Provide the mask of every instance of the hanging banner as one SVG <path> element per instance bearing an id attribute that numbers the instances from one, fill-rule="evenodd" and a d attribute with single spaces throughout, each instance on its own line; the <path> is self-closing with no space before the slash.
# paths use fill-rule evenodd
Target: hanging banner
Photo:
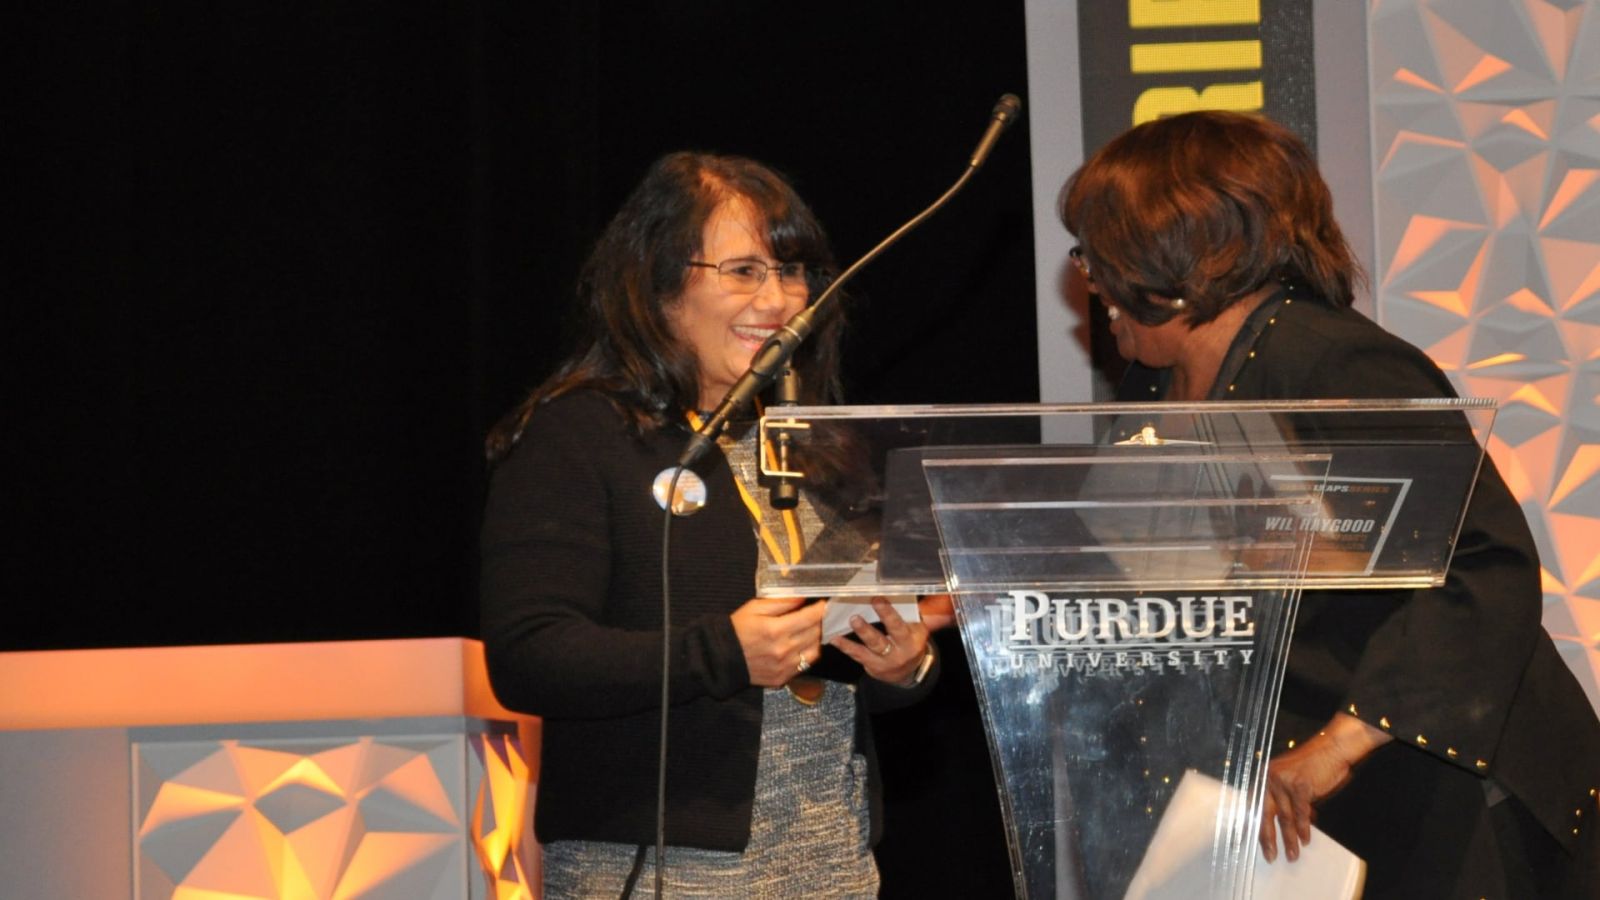
<path id="1" fill-rule="evenodd" d="M 1262 113 L 1292 130 L 1314 148 L 1316 143 L 1312 17 L 1312 0 L 1128 0 L 1124 3 L 1080 2 L 1078 6 L 1084 148 L 1086 156 L 1131 126 L 1164 116 L 1201 109 L 1220 109 Z"/>

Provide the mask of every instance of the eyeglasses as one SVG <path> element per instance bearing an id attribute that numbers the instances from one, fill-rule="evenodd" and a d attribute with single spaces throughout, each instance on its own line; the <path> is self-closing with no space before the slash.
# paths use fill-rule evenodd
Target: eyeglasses
<path id="1" fill-rule="evenodd" d="M 718 274 L 722 288 L 733 293 L 755 293 L 761 288 L 770 272 L 777 272 L 781 289 L 788 294 L 804 294 L 809 290 L 806 264 L 799 262 L 789 262 L 771 265 L 758 258 L 729 259 L 717 264 L 699 261 L 688 261 L 687 266 L 715 269 Z"/>
<path id="2" fill-rule="evenodd" d="M 1069 251 L 1069 257 L 1074 265 L 1085 279 L 1092 279 L 1090 262 L 1085 255 L 1081 245 L 1077 245 L 1072 247 Z"/>

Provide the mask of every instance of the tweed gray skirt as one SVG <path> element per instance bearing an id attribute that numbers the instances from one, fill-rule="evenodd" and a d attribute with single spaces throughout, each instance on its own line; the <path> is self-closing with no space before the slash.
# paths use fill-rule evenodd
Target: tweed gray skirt
<path id="1" fill-rule="evenodd" d="M 879 876 L 869 846 L 866 759 L 853 751 L 855 699 L 853 687 L 829 681 L 819 703 L 807 707 L 785 690 L 766 690 L 750 844 L 742 854 L 668 846 L 664 882 L 666 896 L 678 898 L 876 898 Z M 618 898 L 638 851 L 633 845 L 562 840 L 543 847 L 544 898 Z M 652 897 L 655 877 L 654 848 L 650 848 L 632 896 Z"/>

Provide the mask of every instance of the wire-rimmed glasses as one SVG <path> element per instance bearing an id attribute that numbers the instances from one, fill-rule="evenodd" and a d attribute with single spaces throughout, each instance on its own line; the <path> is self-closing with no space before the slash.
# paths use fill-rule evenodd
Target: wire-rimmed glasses
<path id="1" fill-rule="evenodd" d="M 777 271 L 781 289 L 788 294 L 800 295 L 808 292 L 807 267 L 803 262 L 787 262 L 771 264 L 757 258 L 737 258 L 715 263 L 690 260 L 688 266 L 714 269 L 718 274 L 722 288 L 733 293 L 756 293 L 765 282 L 770 272 Z"/>

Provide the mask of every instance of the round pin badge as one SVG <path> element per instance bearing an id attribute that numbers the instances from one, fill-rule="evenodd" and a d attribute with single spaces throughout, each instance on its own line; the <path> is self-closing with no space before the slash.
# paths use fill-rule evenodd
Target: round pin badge
<path id="1" fill-rule="evenodd" d="M 684 517 L 694 514 L 704 507 L 707 501 L 707 491 L 706 484 L 694 471 L 685 469 L 677 482 L 675 495 L 672 500 L 672 513 L 677 516 Z M 667 493 L 678 468 L 670 467 L 661 471 L 654 479 L 652 486 L 652 493 L 655 500 L 662 509 L 667 509 Z"/>

